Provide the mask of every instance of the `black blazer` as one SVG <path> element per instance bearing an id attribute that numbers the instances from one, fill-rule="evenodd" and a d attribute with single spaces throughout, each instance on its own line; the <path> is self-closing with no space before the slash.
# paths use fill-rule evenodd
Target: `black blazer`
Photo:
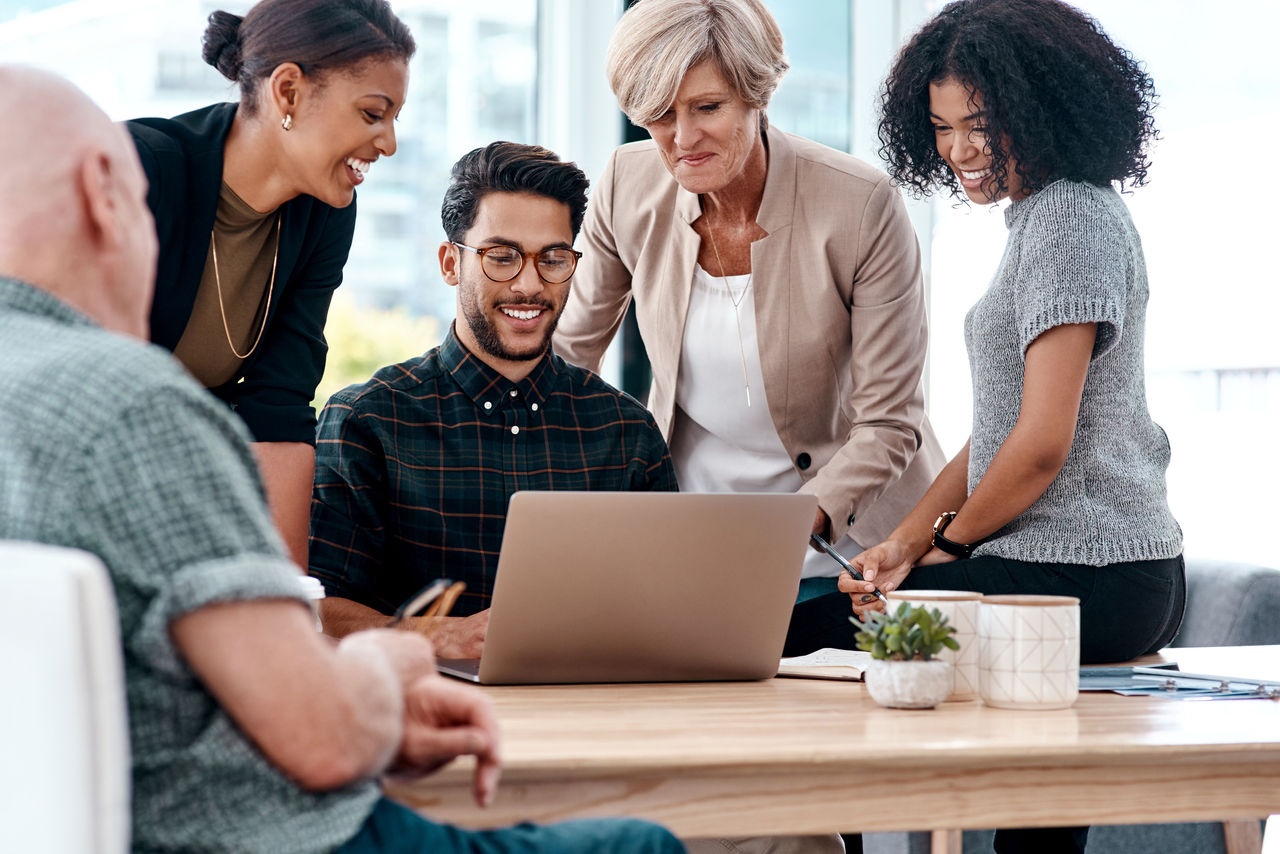
<path id="1" fill-rule="evenodd" d="M 356 205 L 336 209 L 304 194 L 283 204 L 275 294 L 268 309 L 261 345 L 229 383 L 211 390 L 241 416 L 258 442 L 315 442 L 315 413 L 310 404 L 323 370 L 327 350 L 323 330 L 332 294 L 341 281 L 352 238 Z M 169 119 L 145 118 L 126 122 L 150 184 L 147 201 L 156 221 L 159 244 L 156 290 L 150 318 L 152 342 L 173 351 L 186 328 L 205 266 L 222 180 L 223 149 L 238 105 L 221 103 Z"/>

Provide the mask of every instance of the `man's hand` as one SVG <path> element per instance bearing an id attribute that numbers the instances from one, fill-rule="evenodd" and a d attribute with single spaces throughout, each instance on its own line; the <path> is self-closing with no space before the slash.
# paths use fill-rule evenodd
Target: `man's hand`
<path id="1" fill-rule="evenodd" d="M 416 633 L 384 629 L 371 629 L 352 634 L 340 641 L 340 645 L 369 644 L 377 647 L 392 665 L 403 689 L 407 691 L 410 685 L 422 677 L 436 673 L 435 657 L 431 642 L 424 636 Z"/>
<path id="2" fill-rule="evenodd" d="M 500 776 L 499 737 L 496 717 L 490 700 L 476 688 L 436 676 L 427 676 L 418 680 L 406 691 L 402 742 L 397 755 L 396 772 L 432 773 L 459 756 L 472 755 L 477 758 L 472 790 L 478 804 L 486 807 L 492 802 Z"/>
<path id="3" fill-rule="evenodd" d="M 467 617 L 450 617 L 433 619 L 429 628 L 431 639 L 439 658 L 480 658 L 489 623 L 489 610 L 487 609 Z"/>

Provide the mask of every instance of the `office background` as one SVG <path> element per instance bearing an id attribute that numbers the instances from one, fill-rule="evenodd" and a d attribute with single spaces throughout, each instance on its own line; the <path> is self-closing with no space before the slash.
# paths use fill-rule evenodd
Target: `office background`
<path id="1" fill-rule="evenodd" d="M 1151 284 L 1146 356 L 1150 408 L 1171 439 L 1170 502 L 1185 531 L 1187 554 L 1278 565 L 1272 490 L 1280 475 L 1280 347 L 1274 327 L 1280 307 L 1280 281 L 1272 255 L 1276 219 L 1269 144 L 1280 138 L 1280 96 L 1270 74 L 1271 34 L 1280 29 L 1280 0 L 1078 0 L 1117 40 L 1145 61 L 1161 95 L 1150 183 L 1127 197 L 1144 242 Z M 597 176 L 625 126 L 603 78 L 604 55 L 623 0 L 392 0 L 418 41 L 395 157 L 375 164 L 359 194 L 360 215 L 344 283 L 329 320 L 330 365 L 316 405 L 336 388 L 436 344 L 453 314 L 454 292 L 440 281 L 436 265 L 440 201 L 450 165 L 466 150 L 497 138 L 545 144 Z M 240 0 L 0 0 L 0 61 L 30 63 L 63 73 L 93 96 L 113 118 L 173 114 L 236 96 L 229 84 L 199 58 L 199 41 L 208 13 L 219 8 L 242 13 L 251 3 Z M 769 110 L 771 123 L 876 163 L 876 88 L 902 40 L 941 5 L 938 0 L 766 0 L 785 32 L 792 67 Z M 998 262 L 1005 234 L 1002 210 L 976 209 L 943 199 L 909 203 L 925 257 L 931 328 L 927 386 L 930 414 L 948 453 L 958 450 L 969 432 L 969 378 L 961 331 L 963 314 L 982 292 Z M 605 365 L 610 380 L 621 381 L 624 361 L 615 353 Z"/>

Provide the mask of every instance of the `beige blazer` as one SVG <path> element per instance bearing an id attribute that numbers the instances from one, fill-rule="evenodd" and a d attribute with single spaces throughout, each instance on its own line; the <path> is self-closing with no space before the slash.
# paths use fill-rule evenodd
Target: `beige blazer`
<path id="1" fill-rule="evenodd" d="M 752 244 L 753 295 L 764 384 L 772 422 L 805 486 L 831 519 L 833 541 L 847 532 L 865 547 L 882 541 L 920 498 L 946 460 L 925 415 L 922 377 L 928 339 L 919 246 L 900 196 L 885 175 L 853 157 L 770 127 L 766 134 L 770 159 L 758 222 L 768 236 Z M 654 377 L 649 403 L 662 433 L 670 442 L 684 329 L 700 239 L 691 225 L 701 214 L 699 197 L 681 188 L 666 170 L 652 141 L 620 146 L 594 185 L 583 229 L 582 258 L 553 344 L 561 356 L 596 372 L 632 298 Z"/>

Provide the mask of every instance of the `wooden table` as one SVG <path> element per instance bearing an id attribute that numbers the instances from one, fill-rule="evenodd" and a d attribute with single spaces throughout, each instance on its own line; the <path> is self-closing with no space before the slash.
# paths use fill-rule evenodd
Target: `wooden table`
<path id="1" fill-rule="evenodd" d="M 1013 711 L 984 707 L 978 702 L 948 703 L 929 711 L 886 710 L 873 703 L 862 684 L 777 678 L 765 682 L 595 686 L 544 686 L 489 688 L 503 726 L 504 777 L 494 806 L 483 812 L 470 801 L 470 764 L 462 761 L 429 778 L 388 787 L 389 795 L 435 818 L 478 828 L 522 820 L 551 821 L 575 817 L 634 816 L 662 822 L 682 837 L 1209 820 L 1262 817 L 1280 811 L 1280 701 L 1186 701 L 1089 693 L 1066 711 Z M 1185 671 L 1280 680 L 1280 646 L 1167 650 Z"/>

